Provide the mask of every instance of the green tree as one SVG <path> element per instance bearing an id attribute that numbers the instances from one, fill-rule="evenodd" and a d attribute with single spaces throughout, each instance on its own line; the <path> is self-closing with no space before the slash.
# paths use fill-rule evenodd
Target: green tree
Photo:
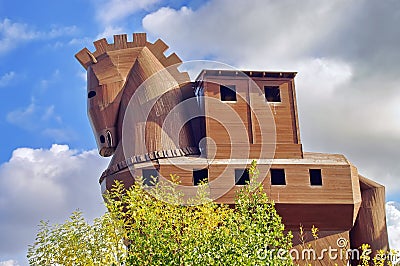
<path id="1" fill-rule="evenodd" d="M 258 172 L 254 161 L 250 169 L 251 181 L 237 194 L 235 208 L 215 203 L 208 198 L 206 184 L 201 185 L 195 198 L 185 205 L 184 195 L 178 189 L 179 182 L 177 176 L 171 176 L 173 182 L 168 183 L 158 182 L 153 188 L 146 187 L 140 179 L 127 191 L 118 182 L 106 197 L 107 213 L 89 225 L 79 212 L 74 213 L 66 223 L 52 226 L 42 222 L 35 243 L 28 249 L 28 258 L 31 265 L 293 265 L 288 252 L 291 247 L 292 234 L 284 232 L 284 226 L 271 201 L 263 191 L 262 185 L 257 182 Z M 147 189 L 153 189 L 152 193 L 147 193 Z"/>

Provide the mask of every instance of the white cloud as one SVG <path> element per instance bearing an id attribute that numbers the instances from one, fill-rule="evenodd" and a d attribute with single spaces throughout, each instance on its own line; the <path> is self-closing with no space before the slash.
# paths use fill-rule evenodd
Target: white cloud
<path id="1" fill-rule="evenodd" d="M 112 25 L 114 22 L 119 21 L 133 14 L 138 11 L 145 9 L 151 6 L 160 1 L 161 0 L 108 0 L 104 1 L 97 1 L 96 4 L 97 10 L 96 14 L 97 20 L 105 25 Z"/>
<path id="2" fill-rule="evenodd" d="M 44 109 L 44 111 L 41 117 L 41 120 L 46 121 L 51 120 L 49 119 L 54 119 L 58 122 L 60 123 L 62 122 L 61 117 L 55 114 L 55 107 L 56 106 L 52 105 Z"/>
<path id="3" fill-rule="evenodd" d="M 332 98 L 335 91 L 337 89 L 349 82 L 353 74 L 352 66 L 348 63 L 343 61 L 331 58 L 310 58 L 307 60 L 303 60 L 291 67 L 297 70 L 298 73 L 296 81 L 297 85 L 301 88 L 301 93 L 308 95 L 304 100 L 314 101 L 318 98 L 322 97 L 326 99 Z"/>
<path id="4" fill-rule="evenodd" d="M 15 22 L 7 18 L 3 19 L 3 21 L 0 21 L 0 54 L 5 53 L 13 49 L 22 43 L 27 42 L 34 40 L 41 39 L 47 40 L 65 36 L 70 36 L 75 34 L 79 29 L 75 26 L 67 26 L 65 27 L 53 25 L 49 31 L 39 31 L 34 29 L 34 27 L 29 25 L 25 23 Z"/>
<path id="5" fill-rule="evenodd" d="M 112 35 L 120 34 L 126 31 L 122 28 L 123 27 L 117 26 L 107 25 L 103 31 L 104 32 L 99 33 L 95 39 L 107 38 L 111 38 L 114 36 Z"/>
<path id="6" fill-rule="evenodd" d="M 86 85 L 87 79 L 87 72 L 82 70 L 78 72 L 77 75 L 81 80 L 85 82 Z M 86 91 L 86 86 L 85 89 Z"/>
<path id="7" fill-rule="evenodd" d="M 29 131 L 36 130 L 46 126 L 46 123 L 52 123 L 61 124 L 62 120 L 60 116 L 56 114 L 54 105 L 46 106 L 41 106 L 37 105 L 34 99 L 32 97 L 31 102 L 28 106 L 14 110 L 10 112 L 6 116 L 6 120 L 10 123 Z"/>
<path id="8" fill-rule="evenodd" d="M 39 133 L 47 138 L 49 138 L 53 141 L 58 142 L 64 142 L 74 140 L 76 140 L 78 137 L 75 131 L 67 125 L 64 124 L 61 116 L 57 113 L 55 105 L 42 106 L 37 104 L 34 98 L 32 98 L 31 102 L 28 106 L 16 109 L 10 112 L 6 115 L 6 119 L 9 123 L 14 125 L 26 131 L 30 132 Z"/>
<path id="9" fill-rule="evenodd" d="M 18 262 L 14 260 L 9 260 L 5 261 L 0 261 L 0 266 L 19 266 Z"/>
<path id="10" fill-rule="evenodd" d="M 58 81 L 60 77 L 60 71 L 59 69 L 55 69 L 49 78 L 40 80 L 39 85 L 40 89 L 43 91 L 47 89 L 50 85 L 52 85 Z"/>
<path id="11" fill-rule="evenodd" d="M 35 127 L 35 122 L 33 118 L 33 116 L 35 113 L 37 108 L 34 102 L 32 101 L 27 107 L 15 110 L 8 113 L 6 117 L 7 121 L 12 124 L 19 126 L 26 129 L 31 129 L 29 128 Z"/>
<path id="12" fill-rule="evenodd" d="M 0 37 L 1 35 L 0 44 L 0 54 L 6 52 L 14 47 L 17 43 L 32 40 L 39 37 L 40 33 L 30 29 L 28 25 L 23 23 L 12 22 L 10 19 L 5 18 L 0 24 Z"/>
<path id="13" fill-rule="evenodd" d="M 104 212 L 98 179 L 101 173 L 106 167 L 109 160 L 100 157 L 96 150 L 78 152 L 65 145 L 54 145 L 49 149 L 18 148 L 14 151 L 10 160 L 0 166 L 0 185 L 2 189 L 0 196 L 0 234 L 3 238 L 0 242 L 0 258 L 8 257 L 25 252 L 28 244 L 32 244 L 37 230 L 37 226 L 40 220 L 48 220 L 52 223 L 60 223 L 67 219 L 71 212 L 79 208 L 84 211 L 86 217 L 91 219 L 100 215 Z M 15 261 L 9 260 L 6 265 L 14 265 Z"/>
<path id="14" fill-rule="evenodd" d="M 400 252 L 400 204 L 396 202 L 391 201 L 386 203 L 386 207 L 387 223 L 389 235 L 390 247 L 392 249 L 394 249 Z"/>
<path id="15" fill-rule="evenodd" d="M 29 132 L 39 133 L 47 138 L 49 138 L 53 141 L 58 142 L 64 142 L 74 140 L 78 138 L 78 137 L 75 131 L 63 123 L 62 117 L 56 112 L 56 108 L 54 105 L 44 106 L 38 105 L 32 97 L 31 102 L 28 106 L 14 110 L 10 112 L 6 115 L 6 119 L 9 123 Z"/>
<path id="16" fill-rule="evenodd" d="M 57 142 L 64 142 L 74 140 L 78 138 L 75 131 L 69 129 L 59 128 L 46 128 L 41 132 L 44 136 L 48 137 Z"/>
<path id="17" fill-rule="evenodd" d="M 91 40 L 93 39 L 88 37 L 84 37 L 82 38 L 73 38 L 67 43 L 70 45 L 82 46 L 86 46 L 91 45 L 93 40 Z"/>
<path id="18" fill-rule="evenodd" d="M 129 32 L 132 30 L 126 30 L 124 23 L 127 18 L 141 11 L 146 10 L 154 6 L 162 0 L 103 0 L 101 1 L 93 1 L 96 11 L 96 19 L 101 27 L 101 32 L 97 35 L 95 39 L 107 38 L 113 41 L 112 39 L 113 35 Z"/>
<path id="19" fill-rule="evenodd" d="M 51 39 L 56 38 L 62 36 L 72 36 L 76 34 L 79 31 L 77 26 L 73 25 L 74 26 L 69 26 L 61 27 L 56 25 L 52 25 L 51 30 L 47 32 L 41 33 L 41 34 L 43 37 Z"/>
<path id="20" fill-rule="evenodd" d="M 5 75 L 0 76 L 0 87 L 5 87 L 9 85 L 11 81 L 12 82 L 15 79 L 16 75 L 17 74 L 13 71 L 9 72 L 4 74 Z"/>
<path id="21" fill-rule="evenodd" d="M 194 58 L 202 58 L 211 56 L 215 59 L 247 66 L 250 62 L 250 67 L 255 68 L 262 66 L 271 66 L 288 58 L 296 58 L 303 55 L 303 51 L 310 48 L 323 33 L 331 28 L 332 21 L 336 21 L 341 12 L 346 6 L 345 1 L 303 1 L 299 2 L 291 1 L 265 1 L 261 0 L 249 1 L 213 0 L 194 11 L 186 6 L 178 10 L 167 7 L 162 8 L 146 16 L 143 20 L 143 27 L 150 33 L 163 39 L 185 57 Z"/>

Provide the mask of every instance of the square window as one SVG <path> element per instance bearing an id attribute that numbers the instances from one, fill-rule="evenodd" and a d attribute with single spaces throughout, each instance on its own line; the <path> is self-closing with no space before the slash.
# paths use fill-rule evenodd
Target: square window
<path id="1" fill-rule="evenodd" d="M 322 180 L 321 169 L 309 169 L 310 178 L 310 182 L 311 186 L 322 186 Z"/>
<path id="2" fill-rule="evenodd" d="M 193 170 L 193 182 L 194 186 L 196 186 L 200 185 L 201 182 L 208 183 L 208 170 L 206 167 L 205 169 L 195 170 Z"/>
<path id="3" fill-rule="evenodd" d="M 159 174 L 157 170 L 155 169 L 144 169 L 142 170 L 143 178 L 143 184 L 149 186 L 155 186 L 155 185 L 158 181 L 158 176 Z"/>
<path id="4" fill-rule="evenodd" d="M 225 85 L 220 85 L 220 93 L 221 101 L 235 101 L 237 100 L 236 95 L 236 86 L 234 85 L 229 85 L 223 86 Z"/>
<path id="5" fill-rule="evenodd" d="M 285 174 L 285 173 L 284 169 L 270 169 L 271 177 L 271 185 L 286 185 Z"/>
<path id="6" fill-rule="evenodd" d="M 281 102 L 280 91 L 280 90 L 279 86 L 264 86 L 265 96 L 265 97 L 268 102 Z"/>
<path id="7" fill-rule="evenodd" d="M 248 169 L 235 169 L 235 185 L 246 185 L 250 182 L 250 178 Z"/>

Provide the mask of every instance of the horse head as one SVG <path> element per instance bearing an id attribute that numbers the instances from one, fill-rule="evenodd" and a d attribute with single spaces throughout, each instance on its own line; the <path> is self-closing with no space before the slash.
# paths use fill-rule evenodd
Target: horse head
<path id="1" fill-rule="evenodd" d="M 182 150 L 179 144 L 162 140 L 154 140 L 154 136 L 172 134 L 161 127 L 167 113 L 183 99 L 182 88 L 190 81 L 187 73 L 182 73 L 177 70 L 177 66 L 182 62 L 174 52 L 167 57 L 163 54 L 169 47 L 162 41 L 158 39 L 155 43 L 147 42 L 145 33 L 134 33 L 132 42 L 127 41 L 127 35 L 114 35 L 114 44 L 109 44 L 105 38 L 94 42 L 96 51 L 92 53 L 86 47 L 75 55 L 78 60 L 87 71 L 87 78 L 88 114 L 96 140 L 100 155 L 106 157 L 114 154 L 118 150 L 118 161 L 123 160 L 120 149 L 123 132 L 122 126 L 130 99 L 138 88 L 157 73 L 162 72 L 161 76 L 162 82 L 158 82 L 156 86 L 144 91 L 145 96 L 156 93 L 160 95 L 155 102 L 151 103 L 151 109 L 144 123 L 137 123 L 131 126 L 131 136 L 148 134 L 144 131 L 153 131 L 153 135 L 147 139 L 138 140 L 133 138 L 130 146 L 137 147 L 132 152 L 131 156 L 140 155 L 145 161 L 154 158 L 186 155 L 199 152 L 195 149 L 185 149 L 193 147 L 193 143 L 189 138 L 190 134 L 179 141 L 184 146 Z M 161 88 L 167 84 L 176 84 L 171 88 Z M 140 102 L 141 107 L 146 103 Z M 151 98 L 145 100 L 149 103 Z"/>

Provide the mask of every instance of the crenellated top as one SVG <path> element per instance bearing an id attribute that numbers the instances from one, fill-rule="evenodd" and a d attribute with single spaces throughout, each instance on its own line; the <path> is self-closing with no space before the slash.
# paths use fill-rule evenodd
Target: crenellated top
<path id="1" fill-rule="evenodd" d="M 133 33 L 133 41 L 129 42 L 127 39 L 127 34 L 113 35 L 114 43 L 109 44 L 107 40 L 103 38 L 93 42 L 96 49 L 93 53 L 86 48 L 84 48 L 75 55 L 77 59 L 86 70 L 89 65 L 97 63 L 99 57 L 104 54 L 108 52 L 118 50 L 130 48 L 134 48 L 147 47 L 157 58 L 161 62 L 164 67 L 166 67 L 177 64 L 182 63 L 181 59 L 174 53 L 173 53 L 167 57 L 163 53 L 170 47 L 159 38 L 154 44 L 147 41 L 146 33 Z"/>
<path id="2" fill-rule="evenodd" d="M 97 49 L 92 53 L 86 48 L 84 48 L 75 55 L 77 59 L 86 70 L 89 65 L 97 63 L 97 58 L 106 53 L 111 51 L 129 48 L 144 47 L 147 43 L 146 33 L 133 33 L 133 41 L 129 42 L 127 39 L 127 34 L 114 35 L 114 43 L 110 44 L 108 42 L 105 38 L 103 38 L 93 42 L 94 46 Z"/>

